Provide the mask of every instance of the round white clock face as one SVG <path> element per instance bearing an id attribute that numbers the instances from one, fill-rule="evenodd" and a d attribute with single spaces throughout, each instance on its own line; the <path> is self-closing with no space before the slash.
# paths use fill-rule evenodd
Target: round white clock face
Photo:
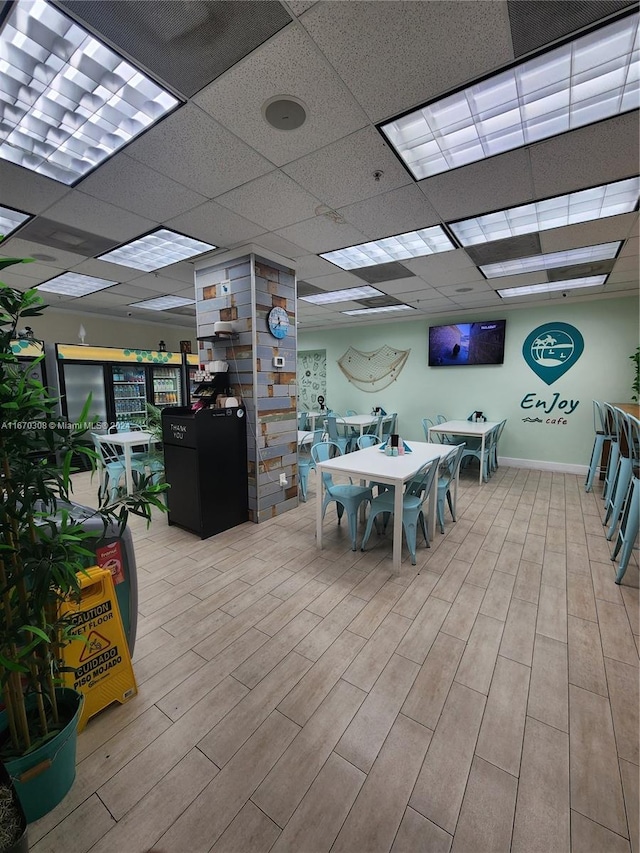
<path id="1" fill-rule="evenodd" d="M 274 307 L 268 312 L 267 321 L 269 330 L 273 336 L 279 339 L 286 337 L 289 329 L 289 318 L 285 310 L 280 307 Z"/>

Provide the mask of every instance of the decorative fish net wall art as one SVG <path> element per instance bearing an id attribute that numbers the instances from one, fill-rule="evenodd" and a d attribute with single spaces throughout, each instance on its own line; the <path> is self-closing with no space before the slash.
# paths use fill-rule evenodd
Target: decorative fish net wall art
<path id="1" fill-rule="evenodd" d="M 350 382 L 362 390 L 369 392 L 374 392 L 384 389 L 394 381 L 400 373 L 404 366 L 411 350 L 402 351 L 385 345 L 375 352 L 362 352 L 350 347 L 341 357 L 338 361 L 340 368 Z"/>

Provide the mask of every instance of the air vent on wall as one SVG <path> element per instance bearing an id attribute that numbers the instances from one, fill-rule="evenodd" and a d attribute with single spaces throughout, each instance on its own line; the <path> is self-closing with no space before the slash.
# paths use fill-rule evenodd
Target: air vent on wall
<path id="1" fill-rule="evenodd" d="M 519 57 L 542 46 L 625 9 L 635 8 L 637 4 L 622 0 L 560 0 L 508 0 L 507 5 L 515 57 Z"/>
<path id="2" fill-rule="evenodd" d="M 66 225 L 41 217 L 37 217 L 25 225 L 20 232 L 20 238 L 26 240 L 46 245 L 50 247 L 75 253 L 83 256 L 90 257 L 103 253 L 115 247 L 118 241 L 112 240 Z"/>
<path id="3" fill-rule="evenodd" d="M 366 267 L 357 268 L 349 270 L 350 273 L 372 284 L 404 278 L 413 277 L 416 275 L 400 263 L 396 262 L 392 262 Z"/>
<path id="4" fill-rule="evenodd" d="M 75 17 L 84 22 L 179 93 L 190 97 L 214 80 L 293 20 L 282 4 L 273 0 L 218 0 L 214 2 L 199 0 L 178 3 L 173 0 L 128 0 L 124 3 L 119 0 L 62 0 L 60 5 Z"/>
<path id="5" fill-rule="evenodd" d="M 535 233 L 517 236 L 482 244 L 465 247 L 465 252 L 477 266 L 536 255 L 542 253 L 539 234 Z"/>

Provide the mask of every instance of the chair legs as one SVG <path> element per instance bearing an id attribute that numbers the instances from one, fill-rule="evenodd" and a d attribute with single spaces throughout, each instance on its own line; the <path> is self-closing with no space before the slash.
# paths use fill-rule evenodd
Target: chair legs
<path id="1" fill-rule="evenodd" d="M 638 536 L 640 511 L 640 480 L 633 476 L 616 542 L 611 559 L 614 560 L 620 551 L 620 560 L 615 581 L 619 585 L 627 568 L 632 551 Z"/>
<path id="2" fill-rule="evenodd" d="M 605 526 L 611 520 L 606 536 L 608 540 L 612 539 L 622 514 L 625 498 L 628 492 L 632 476 L 632 463 L 630 458 L 620 456 L 617 475 L 615 482 L 615 487 L 610 499 L 607 503 L 605 517 L 603 522 Z"/>
<path id="3" fill-rule="evenodd" d="M 599 466 L 599 460 L 601 459 L 605 436 L 601 433 L 597 433 L 595 437 L 588 474 L 585 486 L 585 491 L 587 492 L 591 491 L 596 472 Z"/>

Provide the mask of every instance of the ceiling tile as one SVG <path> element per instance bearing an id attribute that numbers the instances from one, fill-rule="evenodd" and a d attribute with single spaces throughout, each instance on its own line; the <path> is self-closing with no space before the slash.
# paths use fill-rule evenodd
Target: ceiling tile
<path id="1" fill-rule="evenodd" d="M 319 200 L 308 193 L 289 177 L 276 169 L 268 174 L 235 189 L 218 197 L 217 201 L 224 206 L 272 231 L 314 216 Z"/>
<path id="2" fill-rule="evenodd" d="M 534 145 L 529 149 L 533 187 L 537 197 L 548 197 L 624 178 L 638 174 L 638 141 L 639 135 L 638 110 L 572 131 Z"/>
<path id="3" fill-rule="evenodd" d="M 151 129 L 127 148 L 127 155 L 144 164 L 153 164 L 154 169 L 202 195 L 212 198 L 237 186 L 269 172 L 273 168 L 272 164 L 196 106 L 188 104 Z"/>
<path id="4" fill-rule="evenodd" d="M 540 232 L 539 235 L 542 252 L 549 253 L 574 248 L 625 239 L 638 216 L 637 212 L 607 218 L 590 222 L 575 224 Z"/>
<path id="5" fill-rule="evenodd" d="M 338 224 L 322 215 L 278 230 L 280 236 L 312 252 L 325 252 L 351 245 L 355 245 L 365 241 L 365 236 L 348 224 Z"/>
<path id="6" fill-rule="evenodd" d="M 299 246 L 275 233 L 266 233 L 259 236 L 252 241 L 257 246 L 264 248 L 267 252 L 271 251 L 283 257 L 292 261 L 292 267 L 296 266 L 296 259 L 306 255 L 309 250 Z"/>
<path id="7" fill-rule="evenodd" d="M 445 2 L 438 0 L 421 0 L 421 2 L 342 2 L 318 3 L 300 20 L 372 119 L 378 121 L 394 115 L 512 60 L 513 56 L 506 4 L 500 0 L 477 0 L 473 3 Z"/>
<path id="8" fill-rule="evenodd" d="M 296 259 L 296 273 L 298 277 L 308 280 L 320 276 L 324 276 L 334 274 L 336 269 L 335 265 L 313 254 Z"/>
<path id="9" fill-rule="evenodd" d="M 119 265 L 114 265 L 97 259 L 89 258 L 75 265 L 71 268 L 73 272 L 94 276 L 99 278 L 115 280 L 122 282 L 134 279 L 140 277 L 140 271 Z"/>
<path id="10" fill-rule="evenodd" d="M 137 279 L 128 282 L 128 286 L 138 286 L 142 287 L 146 290 L 152 291 L 156 295 L 161 294 L 174 295 L 178 289 L 184 289 L 176 280 L 159 274 L 142 275 Z M 190 298 L 195 298 L 195 283 Z"/>
<path id="11" fill-rule="evenodd" d="M 504 276 L 490 280 L 488 283 L 492 289 L 500 289 L 512 287 L 516 287 L 544 283 L 548 282 L 548 278 L 544 270 L 514 275 Z"/>
<path id="12" fill-rule="evenodd" d="M 158 223 L 129 212 L 97 199 L 78 190 L 73 189 L 47 210 L 46 218 L 106 237 L 117 242 L 125 242 L 157 227 Z"/>
<path id="13" fill-rule="evenodd" d="M 377 131 L 371 127 L 366 127 L 284 167 L 284 171 L 310 192 L 334 209 L 385 193 L 393 189 L 413 183 L 412 179 Z M 383 173 L 378 181 L 373 175 L 378 170 Z"/>
<path id="14" fill-rule="evenodd" d="M 418 185 L 427 198 L 444 220 L 451 220 L 476 215 L 514 205 L 526 203 L 534 197 L 528 153 L 526 148 L 509 152 L 420 181 Z"/>
<path id="15" fill-rule="evenodd" d="M 295 16 L 300 16 L 313 6 L 318 0 L 288 0 L 287 4 L 286 4 Z"/>
<path id="16" fill-rule="evenodd" d="M 443 296 L 437 290 L 416 276 L 410 279 L 400 279 L 393 281 L 389 281 L 379 285 L 379 289 L 398 298 L 403 299 L 407 295 L 413 295 L 414 298 L 441 300 Z"/>
<path id="17" fill-rule="evenodd" d="M 461 274 L 464 269 L 469 272 L 478 273 L 477 269 L 463 249 L 459 249 L 451 251 L 416 258 L 404 260 L 403 265 L 430 283 L 437 284 L 439 275 L 448 275 L 455 270 L 459 270 Z"/>
<path id="18" fill-rule="evenodd" d="M 636 256 L 637 258 L 640 248 L 640 239 L 636 236 L 630 236 L 627 240 L 623 246 L 620 255 L 623 256 Z"/>
<path id="19" fill-rule="evenodd" d="M 216 246 L 225 247 L 250 239 L 264 232 L 264 228 L 248 220 L 214 201 L 209 201 L 187 212 L 165 222 L 166 227 Z"/>
<path id="20" fill-rule="evenodd" d="M 281 165 L 297 159 L 368 124 L 366 115 L 335 72 L 302 28 L 289 26 L 198 94 L 194 99 L 199 106 L 241 139 L 276 165 Z M 286 95 L 303 102 L 307 116 L 303 126 L 291 131 L 284 131 L 271 127 L 263 117 L 262 108 L 266 100 Z"/>
<path id="21" fill-rule="evenodd" d="M 335 271 L 335 266 L 333 274 L 314 278 L 306 278 L 307 281 L 327 292 L 346 288 L 363 287 L 362 280 L 346 271 Z M 379 290 L 385 290 L 384 286 L 379 288 Z"/>
<path id="22" fill-rule="evenodd" d="M 44 212 L 49 206 L 63 197 L 69 191 L 69 187 L 32 171 L 4 160 L 0 160 L 0 204 L 28 213 L 36 214 Z"/>
<path id="23" fill-rule="evenodd" d="M 496 292 L 492 291 L 482 295 L 470 294 L 450 294 L 449 298 L 457 305 L 467 308 L 491 307 L 500 305 L 501 299 Z"/>
<path id="24" fill-rule="evenodd" d="M 49 267 L 58 270 L 63 269 L 67 270 L 86 260 L 86 256 L 55 248 L 50 248 L 34 242 L 15 236 L 2 243 L 2 254 L 22 258 L 32 258 L 37 255 L 47 255 L 44 261 Z M 35 264 L 19 265 L 20 269 L 33 270 Z"/>
<path id="25" fill-rule="evenodd" d="M 371 240 L 408 232 L 439 224 L 440 218 L 417 185 L 411 184 L 342 208 L 338 211 L 348 222 L 361 231 Z"/>
<path id="26" fill-rule="evenodd" d="M 163 222 L 205 202 L 205 197 L 158 173 L 147 166 L 120 153 L 105 163 L 96 171 L 80 182 L 79 187 L 83 192 L 143 216 L 147 216 L 152 210 L 157 222 Z"/>
<path id="27" fill-rule="evenodd" d="M 483 279 L 470 282 L 461 281 L 446 283 L 441 281 L 435 285 L 438 292 L 449 297 L 456 298 L 465 296 L 468 297 L 475 294 L 488 293 L 492 292 L 492 288 L 487 280 Z M 458 292 L 460 288 L 464 288 L 466 292 L 462 294 Z"/>

